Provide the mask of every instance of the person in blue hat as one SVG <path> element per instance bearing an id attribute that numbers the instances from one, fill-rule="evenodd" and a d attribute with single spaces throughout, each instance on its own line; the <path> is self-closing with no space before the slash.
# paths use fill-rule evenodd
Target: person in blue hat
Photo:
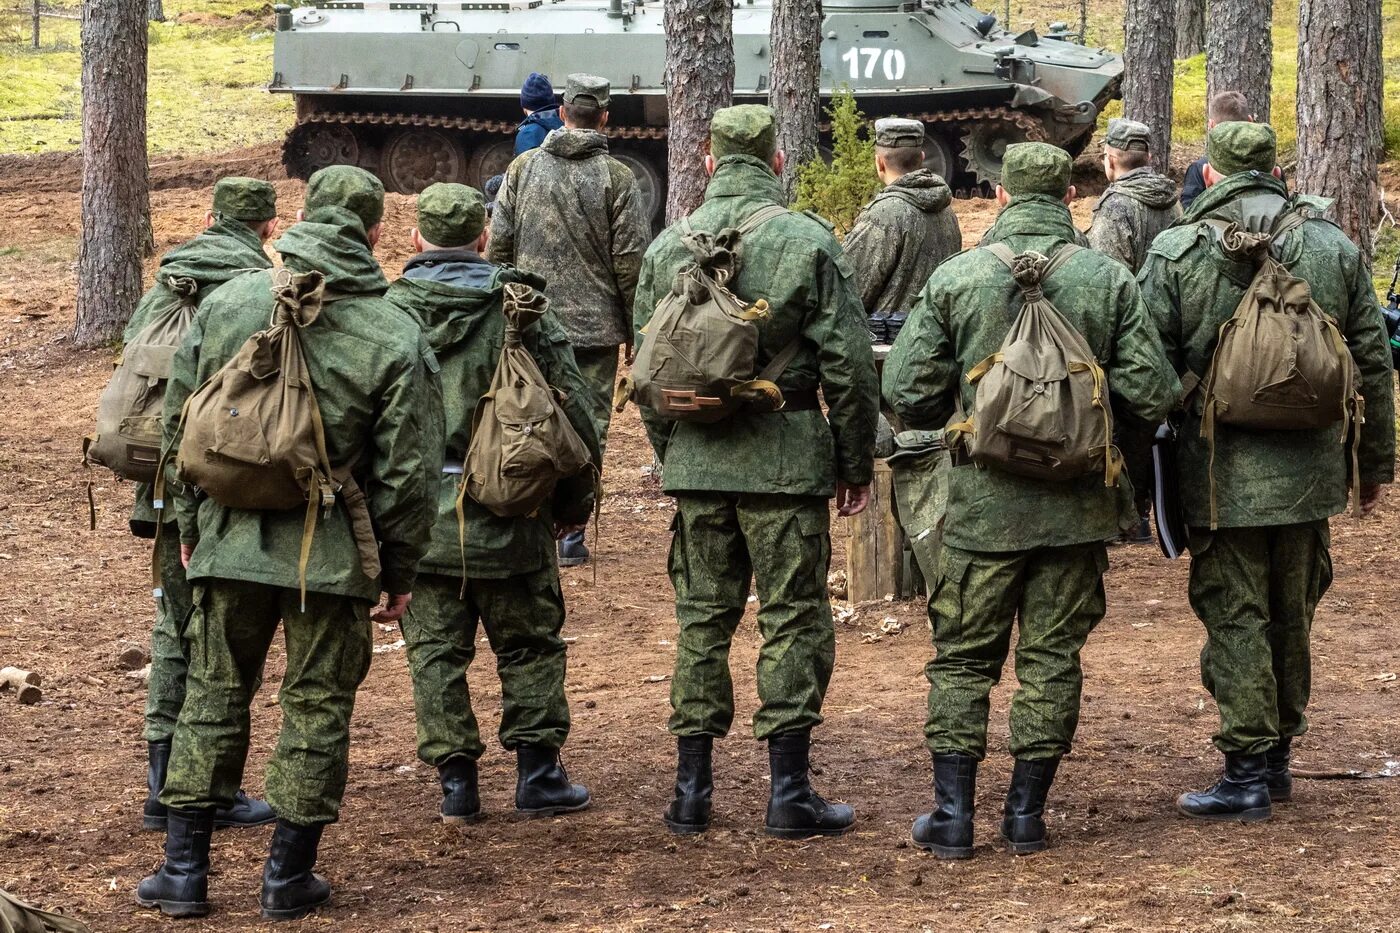
<path id="1" fill-rule="evenodd" d="M 514 152 L 516 156 L 540 146 L 549 132 L 563 126 L 553 88 L 549 78 L 543 74 L 532 71 L 522 86 L 520 98 L 522 108 L 527 117 L 517 127 Z"/>

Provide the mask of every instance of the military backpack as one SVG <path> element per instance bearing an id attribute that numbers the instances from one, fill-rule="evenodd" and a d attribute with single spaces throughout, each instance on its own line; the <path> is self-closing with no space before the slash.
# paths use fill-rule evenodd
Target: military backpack
<path id="1" fill-rule="evenodd" d="M 629 398 L 669 420 L 716 423 L 747 407 L 771 411 L 783 408 L 783 396 L 774 382 L 792 361 L 800 345 L 796 337 L 760 370 L 757 364 L 759 336 L 755 322 L 768 316 L 767 300 L 746 301 L 727 288 L 739 271 L 743 239 L 768 221 L 789 212 L 783 206 L 769 205 L 759 208 L 736 228 L 726 228 L 715 234 L 693 230 L 688 217 L 680 223 L 681 242 L 694 258 L 677 271 L 670 291 L 661 299 L 645 329 L 629 377 L 619 385 L 614 405 L 619 412 Z"/>
<path id="2" fill-rule="evenodd" d="M 977 464 L 1039 479 L 1067 482 L 1093 472 L 1102 472 L 1106 486 L 1115 486 L 1123 463 L 1113 443 L 1113 422 L 1106 376 L 1084 338 L 1044 295 L 1042 284 L 1082 248 L 1066 244 L 1052 258 L 1033 251 L 1016 255 L 1003 243 L 985 248 L 1009 268 L 1024 300 L 1000 349 L 973 367 L 965 377 L 975 388 L 973 414 L 949 426 L 947 434 L 950 450 L 959 448 Z"/>

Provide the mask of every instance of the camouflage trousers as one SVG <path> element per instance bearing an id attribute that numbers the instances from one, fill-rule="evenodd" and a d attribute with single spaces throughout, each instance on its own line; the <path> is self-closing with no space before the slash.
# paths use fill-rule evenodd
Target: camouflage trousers
<path id="1" fill-rule="evenodd" d="M 940 575 L 929 600 L 936 656 L 925 669 L 930 686 L 925 734 L 928 747 L 935 753 L 963 753 L 980 759 L 985 756 L 990 692 L 999 681 L 1009 651 L 1013 625 L 1019 629 L 1014 668 L 1019 684 L 1010 709 L 1010 752 L 1015 758 L 1038 759 L 1057 757 L 1069 751 L 1078 723 L 1082 682 L 1080 652 L 1088 637 L 1106 612 L 1102 577 L 1108 563 L 1103 543 L 1003 553 L 968 552 L 944 544 L 940 557 Z"/>
<path id="2" fill-rule="evenodd" d="M 613 398 L 616 385 L 619 360 L 619 348 L 615 346 L 598 348 L 574 348 L 574 354 L 585 385 L 590 388 L 589 396 L 585 401 L 599 439 L 600 451 L 605 453 L 612 412 Z"/>
<path id="3" fill-rule="evenodd" d="M 947 508 L 950 462 L 948 453 L 940 452 L 892 465 L 892 482 L 900 524 L 909 542 L 926 585 L 931 586 L 938 577 L 939 557 Z"/>
<path id="4" fill-rule="evenodd" d="M 419 759 L 435 767 L 456 756 L 478 760 L 484 750 L 465 675 L 475 656 L 478 622 L 484 628 L 502 685 L 501 745 L 510 750 L 522 744 L 561 748 L 570 729 L 570 715 L 565 695 L 566 647 L 560 633 L 566 615 L 557 570 L 553 564 L 535 572 L 499 579 L 469 578 L 463 599 L 461 579 L 437 575 L 419 575 L 413 600 L 401 623 L 413 685 Z"/>
<path id="5" fill-rule="evenodd" d="M 734 717 L 733 685 L 729 665 L 730 645 L 747 604 L 751 582 L 757 585 L 758 625 L 763 641 L 756 668 L 760 706 L 754 717 L 754 735 L 761 740 L 775 734 L 811 728 L 822 722 L 820 712 L 835 660 L 835 637 L 826 581 L 830 560 L 829 513 L 826 499 L 769 494 L 687 492 L 678 494 L 668 571 L 675 590 L 679 632 L 671 698 L 670 731 L 676 735 L 726 735 Z"/>
<path id="6" fill-rule="evenodd" d="M 151 658 L 143 737 L 148 742 L 169 741 L 173 735 L 184 699 L 189 650 L 185 630 L 191 613 L 192 593 L 180 557 L 179 533 L 171 523 L 159 537 L 152 555 L 160 573 L 162 595 L 156 602 L 156 617 L 151 636 Z"/>
<path id="7" fill-rule="evenodd" d="M 1218 703 L 1221 726 L 1213 741 L 1222 752 L 1263 753 L 1281 738 L 1301 735 L 1308 729 L 1305 714 L 1311 688 L 1310 630 L 1316 606 L 1331 584 L 1330 531 L 1326 520 L 1293 525 L 1192 532 L 1189 596 L 1192 607 L 1205 626 L 1208 639 L 1201 653 L 1202 682 Z"/>
<path id="8" fill-rule="evenodd" d="M 308 592 L 305 612 L 300 611 L 298 591 L 243 581 L 209 579 L 194 588 L 194 609 L 188 629 L 190 660 L 186 698 L 177 723 L 166 783 L 159 800 L 170 808 L 200 809 L 230 805 L 240 787 L 249 743 L 250 703 L 279 621 L 283 628 L 287 659 L 279 697 L 282 728 L 266 772 L 266 799 L 280 817 L 304 825 L 336 821 L 348 773 L 349 726 L 357 688 L 369 670 L 372 640 L 368 601 L 343 596 Z"/>

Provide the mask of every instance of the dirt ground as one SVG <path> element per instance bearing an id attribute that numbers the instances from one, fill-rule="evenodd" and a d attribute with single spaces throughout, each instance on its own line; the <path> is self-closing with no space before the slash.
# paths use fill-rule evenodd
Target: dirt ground
<path id="1" fill-rule="evenodd" d="M 843 838 L 793 844 L 761 833 L 767 776 L 764 749 L 748 737 L 757 637 L 750 619 L 733 648 L 740 727 L 717 748 L 716 820 L 704 837 L 671 838 L 658 820 L 669 794 L 673 744 L 665 731 L 675 626 L 664 562 L 670 506 L 643 478 L 650 455 L 633 411 L 618 422 L 610 446 L 597 586 L 589 569 L 564 570 L 574 730 L 565 755 L 572 775 L 592 787 L 594 808 L 567 818 L 522 823 L 510 813 L 514 763 L 497 747 L 482 760 L 482 793 L 491 818 L 470 828 L 446 828 L 437 822 L 435 772 L 415 759 L 410 686 L 396 631 L 376 631 L 380 648 L 354 714 L 351 776 L 342 821 L 327 832 L 319 868 L 336 885 L 334 904 L 300 927 L 344 931 L 570 930 L 1395 931 L 1400 907 L 1400 781 L 1306 779 L 1272 822 L 1248 827 L 1200 825 L 1175 816 L 1173 796 L 1213 781 L 1215 711 L 1196 674 L 1202 631 L 1185 601 L 1186 566 L 1142 547 L 1113 550 L 1108 615 L 1085 649 L 1086 693 L 1077 747 L 1062 768 L 1050 802 L 1053 849 L 1018 860 L 993 845 L 1008 769 L 1006 712 L 1013 676 L 994 694 L 990 754 L 979 787 L 976 858 L 941 864 L 908 843 L 909 822 L 930 804 L 930 767 L 921 739 L 930 648 L 923 607 L 911 601 L 865 604 L 838 630 L 838 662 L 814 756 L 820 790 L 856 805 L 860 824 Z M 110 365 L 107 352 L 77 352 L 69 346 L 78 204 L 74 163 L 0 161 L 0 465 L 0 661 L 41 673 L 45 699 L 29 708 L 0 693 L 0 887 L 34 903 L 65 909 L 100 931 L 152 930 L 169 923 L 134 906 L 134 884 L 158 863 L 161 836 L 139 832 L 145 748 L 139 739 L 144 689 L 116 666 L 123 642 L 145 642 L 150 621 L 146 546 L 125 533 L 131 489 L 97 473 L 98 530 L 89 532 L 79 447 Z M 1334 521 L 1336 582 L 1316 617 L 1313 729 L 1298 745 L 1297 766 L 1316 772 L 1381 770 L 1400 755 L 1399 653 L 1391 622 L 1400 592 L 1396 501 L 1365 522 Z M 278 176 L 275 152 L 260 150 L 157 167 L 156 242 L 163 250 L 194 233 L 220 171 Z M 210 890 L 217 912 L 191 929 L 257 930 L 257 882 L 270 830 L 218 834 Z M 275 695 L 283 658 L 276 648 L 256 708 L 246 787 L 256 794 L 279 721 Z M 499 720 L 499 690 L 486 648 L 469 676 L 485 732 Z M 392 275 L 407 255 L 411 200 L 392 197 L 383 259 Z M 958 203 L 969 237 L 991 222 L 988 202 Z M 291 221 L 301 184 L 281 180 L 283 222 Z M 875 637 L 888 617 L 904 631 Z"/>

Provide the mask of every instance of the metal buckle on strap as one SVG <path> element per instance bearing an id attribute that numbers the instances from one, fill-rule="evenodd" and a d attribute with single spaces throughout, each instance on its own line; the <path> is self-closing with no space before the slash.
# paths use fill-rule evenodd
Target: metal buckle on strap
<path id="1" fill-rule="evenodd" d="M 446 475 L 463 475 L 465 466 L 461 463 L 445 462 L 441 472 Z"/>
<path id="2" fill-rule="evenodd" d="M 697 412 L 707 408 L 714 408 L 721 407 L 724 403 L 720 398 L 697 395 L 693 390 L 662 390 L 662 395 L 664 410 L 679 412 Z"/>

